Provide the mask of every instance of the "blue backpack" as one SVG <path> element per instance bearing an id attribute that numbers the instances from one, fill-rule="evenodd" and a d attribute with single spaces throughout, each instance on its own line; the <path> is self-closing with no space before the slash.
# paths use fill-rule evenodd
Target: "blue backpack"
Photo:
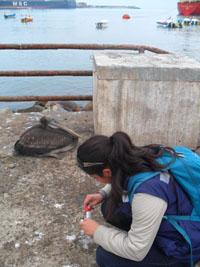
<path id="1" fill-rule="evenodd" d="M 177 146 L 173 148 L 177 154 L 177 156 L 173 157 L 170 152 L 166 151 L 164 153 L 161 157 L 157 158 L 158 162 L 166 166 L 162 171 L 169 170 L 178 183 L 180 184 L 191 200 L 193 206 L 193 210 L 191 216 L 178 216 L 170 215 L 164 216 L 164 220 L 165 219 L 174 226 L 177 231 L 181 234 L 190 246 L 191 256 L 191 267 L 194 266 L 193 261 L 192 246 L 191 241 L 188 235 L 183 228 L 179 225 L 177 221 L 181 220 L 200 221 L 200 156 L 195 153 L 189 149 L 184 147 L 179 147 Z M 135 191 L 140 184 L 148 180 L 161 173 L 161 171 L 155 172 L 147 172 L 139 173 L 135 175 L 129 179 L 128 188 L 129 196 L 129 200 L 131 204 Z"/>

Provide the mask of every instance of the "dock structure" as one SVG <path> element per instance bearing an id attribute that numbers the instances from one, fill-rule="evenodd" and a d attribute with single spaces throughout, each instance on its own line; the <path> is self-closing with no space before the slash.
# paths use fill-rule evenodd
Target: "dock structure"
<path id="1" fill-rule="evenodd" d="M 95 134 L 111 135 L 116 131 L 124 131 L 128 133 L 136 145 L 143 145 L 153 143 L 158 143 L 168 145 L 183 145 L 195 148 L 199 145 L 200 129 L 200 63 L 192 59 L 174 54 L 135 54 L 128 52 L 113 53 L 109 52 L 95 54 L 94 59 L 94 86 L 93 101 Z"/>

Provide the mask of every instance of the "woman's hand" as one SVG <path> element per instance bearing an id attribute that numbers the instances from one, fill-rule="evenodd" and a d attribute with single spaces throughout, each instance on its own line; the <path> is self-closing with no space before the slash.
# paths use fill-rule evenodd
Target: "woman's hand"
<path id="1" fill-rule="evenodd" d="M 89 194 L 85 197 L 83 205 L 84 207 L 84 209 L 88 206 L 92 207 L 91 208 L 95 207 L 95 206 L 103 201 L 103 196 L 99 193 L 95 193 L 93 194 Z"/>
<path id="2" fill-rule="evenodd" d="M 94 233 L 99 225 L 97 222 L 91 219 L 84 219 L 86 220 L 82 220 L 80 223 L 80 228 L 83 230 L 85 235 L 92 236 L 94 235 Z"/>

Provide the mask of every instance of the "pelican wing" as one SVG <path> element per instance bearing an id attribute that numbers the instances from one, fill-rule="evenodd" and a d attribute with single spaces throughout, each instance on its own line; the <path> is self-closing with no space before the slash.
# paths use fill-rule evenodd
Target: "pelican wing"
<path id="1" fill-rule="evenodd" d="M 38 155 L 44 155 L 50 152 L 55 150 L 56 153 L 59 153 L 59 149 L 61 149 L 66 148 L 64 150 L 66 151 L 71 149 L 75 147 L 78 141 L 78 135 L 74 134 L 74 132 L 68 131 L 62 127 L 57 126 L 55 127 L 51 127 L 49 122 L 45 126 L 40 123 L 40 124 L 34 126 L 29 129 L 23 133 L 18 141 L 16 142 L 14 147 L 16 152 L 23 155 L 37 156 Z"/>

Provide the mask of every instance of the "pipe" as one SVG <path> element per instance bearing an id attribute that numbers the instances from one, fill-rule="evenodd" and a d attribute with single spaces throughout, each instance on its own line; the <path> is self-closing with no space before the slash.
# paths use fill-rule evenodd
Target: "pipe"
<path id="1" fill-rule="evenodd" d="M 39 101 L 92 101 L 93 97 L 90 95 L 74 95 L 70 96 L 0 96 L 0 102 L 22 102 Z"/>
<path id="2" fill-rule="evenodd" d="M 28 70 L 24 71 L 23 70 L 21 71 L 0 71 L 0 77 L 27 77 L 46 76 L 92 76 L 93 74 L 93 72 L 89 70 L 37 70 L 31 71 L 33 70 L 27 71 Z"/>
<path id="3" fill-rule="evenodd" d="M 60 49 L 69 49 L 90 50 L 105 50 L 103 49 L 110 50 L 133 50 L 141 52 L 146 51 L 148 51 L 159 54 L 168 54 L 169 52 L 158 48 L 142 45 L 121 44 L 120 45 L 108 44 L 0 44 L 0 50 L 6 49 L 29 50 L 37 50 Z"/>

